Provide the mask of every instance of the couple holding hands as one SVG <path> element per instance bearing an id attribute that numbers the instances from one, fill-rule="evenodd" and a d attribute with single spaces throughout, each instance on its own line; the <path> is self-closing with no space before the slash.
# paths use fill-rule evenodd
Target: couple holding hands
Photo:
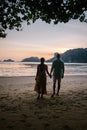
<path id="1" fill-rule="evenodd" d="M 38 94 L 37 99 L 43 98 L 43 95 L 47 93 L 46 88 L 47 79 L 46 75 L 47 73 L 50 78 L 52 77 L 52 72 L 53 74 L 53 92 L 51 96 L 52 97 L 54 97 L 55 93 L 56 83 L 58 80 L 58 84 L 57 91 L 56 95 L 59 95 L 59 92 L 61 84 L 61 78 L 65 77 L 64 76 L 64 64 L 62 60 L 60 59 L 60 55 L 58 52 L 56 55 L 56 58 L 53 62 L 51 67 L 50 74 L 48 71 L 48 67 L 45 63 L 44 65 L 45 59 L 43 58 L 40 59 L 40 63 L 37 67 L 37 71 L 35 79 L 36 81 L 34 91 L 36 91 Z"/>

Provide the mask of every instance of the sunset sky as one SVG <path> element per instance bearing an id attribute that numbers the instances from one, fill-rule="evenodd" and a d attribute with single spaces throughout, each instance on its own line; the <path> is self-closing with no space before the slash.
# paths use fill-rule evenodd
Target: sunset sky
<path id="1" fill-rule="evenodd" d="M 69 49 L 80 48 L 87 48 L 87 23 L 82 23 L 76 20 L 77 21 L 72 21 L 72 20 L 65 24 L 64 23 L 60 23 L 56 25 L 52 24 L 54 23 L 48 24 L 47 23 L 40 21 L 42 20 L 37 20 L 35 23 L 28 26 L 27 26 L 25 22 L 23 25 L 23 30 L 21 31 L 12 30 L 10 31 L 8 30 L 7 32 L 8 34 L 6 38 L 4 39 L 0 39 L 0 60 L 2 60 L 10 58 L 14 60 L 19 61 L 27 57 L 35 56 L 36 57 L 45 57 L 45 59 L 48 59 L 54 56 L 52 55 L 56 52 L 62 53 Z"/>

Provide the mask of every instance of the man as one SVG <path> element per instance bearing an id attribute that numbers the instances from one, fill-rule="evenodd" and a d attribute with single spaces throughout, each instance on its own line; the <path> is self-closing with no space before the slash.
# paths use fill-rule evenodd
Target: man
<path id="1" fill-rule="evenodd" d="M 56 83 L 56 81 L 58 81 L 57 94 L 58 96 L 59 94 L 59 92 L 61 84 L 61 78 L 65 77 L 64 76 L 64 64 L 62 60 L 60 58 L 60 54 L 57 53 L 56 56 L 57 59 L 53 61 L 51 69 L 50 74 L 51 75 L 53 71 L 53 93 L 51 97 L 54 97 L 55 93 Z"/>

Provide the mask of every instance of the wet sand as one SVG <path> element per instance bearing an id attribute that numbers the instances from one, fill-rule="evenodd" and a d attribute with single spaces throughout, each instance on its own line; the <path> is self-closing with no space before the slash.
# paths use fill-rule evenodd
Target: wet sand
<path id="1" fill-rule="evenodd" d="M 0 130 L 87 130 L 87 76 L 82 75 L 84 76 L 65 76 L 62 82 L 60 91 L 60 95 L 53 98 L 51 98 L 52 90 L 52 79 L 48 78 L 47 85 L 47 95 L 44 95 L 44 99 L 37 100 L 37 94 L 34 90 L 35 81 L 35 77 L 0 77 Z"/>

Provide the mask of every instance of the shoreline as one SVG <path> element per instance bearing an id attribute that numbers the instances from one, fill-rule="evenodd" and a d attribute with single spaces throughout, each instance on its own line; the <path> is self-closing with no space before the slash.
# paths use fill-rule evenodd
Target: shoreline
<path id="1" fill-rule="evenodd" d="M 60 95 L 53 98 L 51 98 L 52 90 L 52 78 L 47 77 L 47 95 L 44 95 L 44 99 L 37 100 L 37 94 L 34 90 L 35 80 L 35 76 L 31 76 L 5 77 L 0 77 L 0 130 L 11 130 L 9 129 L 16 130 L 65 130 L 87 130 L 87 80 L 87 76 L 83 76 L 79 75 L 80 76 L 65 76 L 62 80 L 61 84 Z"/>
<path id="2" fill-rule="evenodd" d="M 17 76 L 19 75 L 15 76 L 0 76 L 0 78 L 10 78 L 14 77 L 12 78 L 19 77 L 35 77 L 35 75 L 31 75 L 25 76 L 27 75 L 23 76 Z M 87 74 L 65 74 L 64 77 L 69 76 L 87 76 Z M 47 75 L 47 77 L 48 77 L 48 76 Z"/>

